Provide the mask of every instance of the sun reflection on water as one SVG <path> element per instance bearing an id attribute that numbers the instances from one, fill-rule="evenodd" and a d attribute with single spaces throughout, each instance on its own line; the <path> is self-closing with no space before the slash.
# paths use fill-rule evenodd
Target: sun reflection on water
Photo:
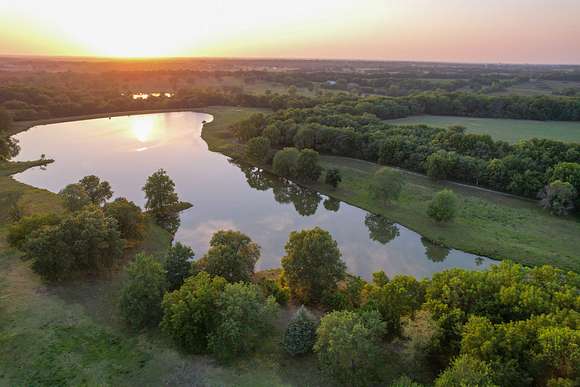
<path id="1" fill-rule="evenodd" d="M 131 125 L 131 131 L 134 137 L 140 142 L 145 143 L 153 140 L 155 133 L 156 124 L 154 116 L 150 115 L 146 116 L 137 116 L 132 119 Z"/>

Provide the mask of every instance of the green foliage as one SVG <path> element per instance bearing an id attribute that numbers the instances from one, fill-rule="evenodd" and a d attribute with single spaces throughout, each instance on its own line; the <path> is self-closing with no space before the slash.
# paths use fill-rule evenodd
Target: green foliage
<path id="1" fill-rule="evenodd" d="M 408 376 L 404 375 L 399 378 L 392 383 L 391 383 L 389 387 L 421 387 L 424 385 L 415 382 L 410 378 Z"/>
<path id="2" fill-rule="evenodd" d="M 255 137 L 260 136 L 262 130 L 265 124 L 265 116 L 260 113 L 255 113 L 246 119 L 241 121 L 237 123 L 232 126 L 232 130 L 236 137 L 241 141 L 246 142 Z"/>
<path id="3" fill-rule="evenodd" d="M 297 148 L 285 148 L 280 150 L 274 155 L 273 162 L 273 172 L 281 176 L 292 177 L 296 176 L 296 164 L 299 157 L 300 153 Z"/>
<path id="4" fill-rule="evenodd" d="M 184 245 L 177 241 L 168 251 L 164 261 L 164 268 L 168 285 L 168 290 L 172 291 L 181 287 L 187 277 L 189 277 L 192 273 L 192 260 L 194 256 L 193 250 L 189 247 Z"/>
<path id="5" fill-rule="evenodd" d="M 326 171 L 325 178 L 325 184 L 329 185 L 334 189 L 336 189 L 341 181 L 342 181 L 342 177 L 339 169 L 335 168 L 331 168 Z"/>
<path id="6" fill-rule="evenodd" d="M 266 137 L 261 136 L 250 139 L 246 144 L 246 157 L 251 161 L 255 163 L 261 164 L 267 161 L 270 151 L 270 140 Z"/>
<path id="7" fill-rule="evenodd" d="M 63 189 L 59 192 L 59 196 L 63 199 L 63 204 L 68 210 L 73 212 L 81 210 L 84 207 L 91 204 L 91 200 L 84 187 L 79 184 L 69 184 Z"/>
<path id="8" fill-rule="evenodd" d="M 372 197 L 384 203 L 387 203 L 398 198 L 404 185 L 404 181 L 400 172 L 386 167 L 384 167 L 376 171 L 369 187 L 369 191 Z"/>
<path id="9" fill-rule="evenodd" d="M 319 153 L 311 149 L 306 148 L 301 150 L 297 159 L 296 164 L 296 177 L 301 180 L 308 182 L 317 182 L 323 169 L 319 166 Z"/>
<path id="10" fill-rule="evenodd" d="M 303 306 L 301 306 L 294 315 L 287 326 L 283 341 L 283 346 L 287 353 L 293 356 L 303 355 L 311 352 L 313 348 L 316 338 L 316 331 L 317 325 L 315 317 Z"/>
<path id="11" fill-rule="evenodd" d="M 83 187 L 85 191 L 89 197 L 92 203 L 99 206 L 103 204 L 112 197 L 113 193 L 110 184 L 106 181 L 100 181 L 100 178 L 94 175 L 91 175 L 83 177 L 78 184 Z"/>
<path id="12" fill-rule="evenodd" d="M 365 308 L 369 310 L 375 310 L 379 312 L 386 325 L 385 326 L 389 335 L 400 335 L 402 327 L 401 324 L 401 318 L 405 316 L 411 316 L 424 303 L 424 286 L 413 277 L 402 275 L 397 275 L 391 280 L 384 282 L 384 277 L 377 279 L 379 283 L 385 282 L 382 286 L 370 285 L 367 288 L 366 303 Z"/>
<path id="13" fill-rule="evenodd" d="M 121 258 L 124 244 L 115 220 L 104 215 L 101 209 L 93 206 L 88 206 L 70 215 L 57 225 L 44 227 L 36 231 L 28 237 L 23 249 L 33 261 L 33 269 L 46 279 L 56 281 L 70 276 L 75 272 L 86 272 L 99 271 L 111 267 Z"/>
<path id="14" fill-rule="evenodd" d="M 22 249 L 26 241 L 35 231 L 40 229 L 45 226 L 53 226 L 59 224 L 61 221 L 61 216 L 54 214 L 41 214 L 37 215 L 33 215 L 21 218 L 19 221 L 9 226 L 8 230 L 7 239 L 8 243 L 13 247 L 20 249 Z"/>
<path id="15" fill-rule="evenodd" d="M 197 263 L 200 269 L 207 271 L 210 275 L 220 276 L 230 282 L 236 282 L 240 281 L 251 282 L 254 272 L 254 267 L 260 256 L 260 247 L 246 235 L 238 231 L 228 230 L 222 230 L 215 232 L 210 241 L 210 248 L 204 257 Z"/>
<path id="16" fill-rule="evenodd" d="M 563 182 L 559 180 L 555 180 L 549 184 L 540 192 L 538 196 L 540 199 L 540 204 L 544 209 L 548 209 L 552 214 L 560 216 L 567 215 L 575 206 L 575 201 L 579 195 L 573 185 L 567 182 Z"/>
<path id="17" fill-rule="evenodd" d="M 123 318 L 128 325 L 135 329 L 142 328 L 148 326 L 156 326 L 160 321 L 162 314 L 161 305 L 166 285 L 165 274 L 162 265 L 152 257 L 141 253 L 136 255 L 135 260 L 129 264 L 126 271 L 127 275 L 120 294 L 120 311 Z"/>
<path id="18" fill-rule="evenodd" d="M 178 196 L 175 190 L 175 184 L 172 179 L 168 176 L 165 170 L 160 169 L 148 177 L 148 178 L 143 188 L 146 198 L 145 208 L 153 215 L 158 225 L 159 225 L 171 233 L 174 234 L 179 226 L 179 217 L 177 213 L 179 202 Z"/>
<path id="19" fill-rule="evenodd" d="M 448 189 L 444 189 L 436 193 L 429 205 L 427 211 L 427 215 L 431 218 L 438 222 L 448 222 L 454 219 L 457 213 L 458 201 L 457 197 L 454 192 Z"/>
<path id="20" fill-rule="evenodd" d="M 336 290 L 324 292 L 320 303 L 331 310 L 355 310 L 361 306 L 362 298 L 362 293 L 366 283 L 359 277 L 347 276 L 345 281 L 341 282 Z"/>
<path id="21" fill-rule="evenodd" d="M 164 311 L 161 327 L 165 333 L 173 339 L 175 343 L 188 352 L 197 353 L 205 353 L 208 349 L 208 337 L 214 330 L 219 321 L 218 310 L 218 300 L 226 285 L 226 281 L 220 277 L 211 277 L 207 272 L 201 272 L 194 277 L 187 278 L 182 287 L 164 296 L 162 306 Z"/>
<path id="22" fill-rule="evenodd" d="M 257 284 L 260 288 L 265 298 L 272 296 L 279 305 L 286 305 L 290 298 L 290 291 L 287 287 L 282 285 L 279 280 L 275 280 L 266 278 L 260 278 L 257 282 Z"/>
<path id="23" fill-rule="evenodd" d="M 553 170 L 551 177 L 550 182 L 553 182 L 559 180 L 566 183 L 570 183 L 576 190 L 577 192 L 580 191 L 580 163 L 565 162 L 561 162 L 556 165 Z"/>
<path id="24" fill-rule="evenodd" d="M 226 285 L 218 300 L 216 313 L 217 323 L 209 335 L 209 350 L 219 359 L 225 361 L 230 360 L 240 355 L 254 351 L 263 340 L 273 329 L 273 323 L 276 316 L 278 307 L 273 297 L 265 299 L 257 286 L 252 284 L 237 283 Z"/>
<path id="25" fill-rule="evenodd" d="M 398 226 L 383 216 L 369 213 L 365 217 L 365 224 L 369 231 L 369 238 L 382 244 L 386 244 L 397 238 L 400 234 Z"/>
<path id="26" fill-rule="evenodd" d="M 341 258 L 341 254 L 336 243 L 328 232 L 317 227 L 313 229 L 292 232 L 285 246 L 286 254 L 282 259 L 282 267 L 284 271 L 284 278 L 288 285 L 294 298 L 303 303 L 319 302 L 324 292 L 332 292 L 336 289 L 338 281 L 345 277 L 345 265 Z"/>
<path id="27" fill-rule="evenodd" d="M 446 179 L 450 177 L 458 161 L 457 156 L 454 152 L 449 152 L 442 150 L 440 150 L 434 153 L 433 153 L 426 159 L 425 166 L 426 171 L 428 176 L 434 179 L 442 180 Z"/>
<path id="28" fill-rule="evenodd" d="M 0 107 L 0 161 L 8 160 L 14 157 L 19 153 L 20 149 L 19 145 L 17 140 L 11 137 L 5 133 L 11 129 L 13 122 L 12 117 L 8 111 L 2 107 Z"/>
<path id="29" fill-rule="evenodd" d="M 112 203 L 107 203 L 104 207 L 104 211 L 107 216 L 114 218 L 117 222 L 122 238 L 130 240 L 142 240 L 145 226 L 145 218 L 140 208 L 135 203 L 124 198 L 116 198 Z"/>
<path id="30" fill-rule="evenodd" d="M 323 317 L 317 330 L 317 338 L 314 349 L 318 356 L 321 368 L 328 374 L 344 385 L 353 386 L 366 386 L 371 385 L 379 381 L 379 373 L 383 363 L 382 359 L 383 353 L 381 339 L 384 334 L 385 327 L 378 313 L 373 311 L 361 314 L 349 311 L 336 311 L 328 314 Z"/>
<path id="31" fill-rule="evenodd" d="M 467 355 L 463 355 L 453 360 L 451 366 L 436 379 L 435 386 L 438 387 L 470 387 L 474 386 L 481 387 L 494 387 L 498 386 L 493 381 L 493 374 L 492 370 L 488 364 Z"/>

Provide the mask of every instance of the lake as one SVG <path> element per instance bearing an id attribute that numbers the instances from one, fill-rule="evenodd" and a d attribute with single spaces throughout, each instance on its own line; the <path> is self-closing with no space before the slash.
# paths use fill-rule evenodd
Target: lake
<path id="1" fill-rule="evenodd" d="M 191 202 L 195 207 L 181 213 L 181 225 L 175 236 L 176 240 L 191 246 L 199 259 L 206 251 L 211 235 L 219 229 L 237 229 L 248 235 L 262 247 L 262 254 L 257 266 L 259 270 L 279 267 L 285 244 L 291 231 L 318 226 L 329 231 L 337 241 L 350 273 L 369 279 L 374 271 L 383 270 L 389 275 L 408 274 L 420 278 L 429 277 L 435 272 L 450 268 L 483 269 L 496 261 L 463 252 L 434 245 L 409 229 L 350 205 L 329 198 L 253 168 L 237 165 L 224 155 L 209 151 L 205 142 L 201 137 L 202 122 L 214 119 L 211 115 L 189 112 L 174 112 L 88 120 L 37 126 L 16 136 L 22 149 L 16 160 L 34 160 L 43 154 L 56 161 L 45 167 L 36 167 L 14 176 L 19 181 L 55 192 L 87 175 L 93 174 L 110 182 L 114 191 L 114 197 L 126 197 L 143 207 L 145 200 L 142 189 L 147 177 L 160 168 L 165 169 L 174 181 L 181 200 Z"/>

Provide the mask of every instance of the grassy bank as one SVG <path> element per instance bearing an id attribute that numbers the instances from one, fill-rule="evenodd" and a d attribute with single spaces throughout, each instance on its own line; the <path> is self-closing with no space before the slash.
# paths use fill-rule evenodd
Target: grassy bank
<path id="1" fill-rule="evenodd" d="M 580 233 L 580 219 L 572 217 L 555 217 L 539 208 L 535 202 L 510 196 L 445 182 L 436 182 L 424 176 L 404 172 L 406 184 L 398 201 L 387 207 L 370 197 L 367 189 L 372 175 L 380 166 L 376 164 L 350 158 L 322 156 L 322 165 L 326 168 L 339 168 L 344 180 L 336 191 L 323 184 L 310 184 L 311 188 L 374 213 L 382 214 L 391 220 L 414 230 L 424 236 L 447 246 L 496 259 L 509 259 L 529 265 L 549 264 L 568 270 L 580 271 L 580 243 L 578 237 Z M 449 188 L 456 192 L 460 199 L 459 213 L 455 221 L 449 224 L 438 224 L 426 216 L 426 209 L 433 195 L 442 188 Z M 208 143 L 211 150 L 237 157 L 243 156 L 243 144 L 238 143 L 230 134 L 227 125 L 218 123 L 205 126 L 202 136 Z"/>
<path id="2" fill-rule="evenodd" d="M 440 116 L 425 115 L 421 116 L 413 116 L 400 119 L 387 120 L 388 123 L 399 125 L 413 125 L 422 124 L 437 127 L 445 128 L 455 125 L 465 126 L 468 133 L 488 134 L 496 140 L 501 140 L 514 143 L 520 140 L 535 138 L 543 138 L 567 142 L 580 142 L 580 122 L 548 121 L 540 121 L 505 119 L 477 118 L 450 116 Z"/>

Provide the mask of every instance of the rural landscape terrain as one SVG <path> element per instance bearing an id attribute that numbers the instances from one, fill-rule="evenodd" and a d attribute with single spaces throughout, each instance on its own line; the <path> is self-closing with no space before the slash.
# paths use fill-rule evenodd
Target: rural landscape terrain
<path id="1" fill-rule="evenodd" d="M 422 7 L 365 0 L 353 11 L 352 2 L 340 0 L 278 5 L 200 4 L 195 9 L 169 0 L 166 6 L 116 4 L 75 6 L 56 0 L 50 8 L 34 0 L 0 9 L 0 110 L 0 386 L 215 386 L 570 387 L 580 385 L 580 63 L 576 16 L 577 4 L 563 0 L 549 9 L 534 3 L 521 10 L 511 0 L 475 5 L 422 1 Z M 432 29 L 425 30 L 423 14 L 433 17 Z M 191 27 L 193 13 L 208 25 Z M 533 38 L 518 32 L 534 24 Z M 544 30 L 561 37 L 556 45 Z"/>

